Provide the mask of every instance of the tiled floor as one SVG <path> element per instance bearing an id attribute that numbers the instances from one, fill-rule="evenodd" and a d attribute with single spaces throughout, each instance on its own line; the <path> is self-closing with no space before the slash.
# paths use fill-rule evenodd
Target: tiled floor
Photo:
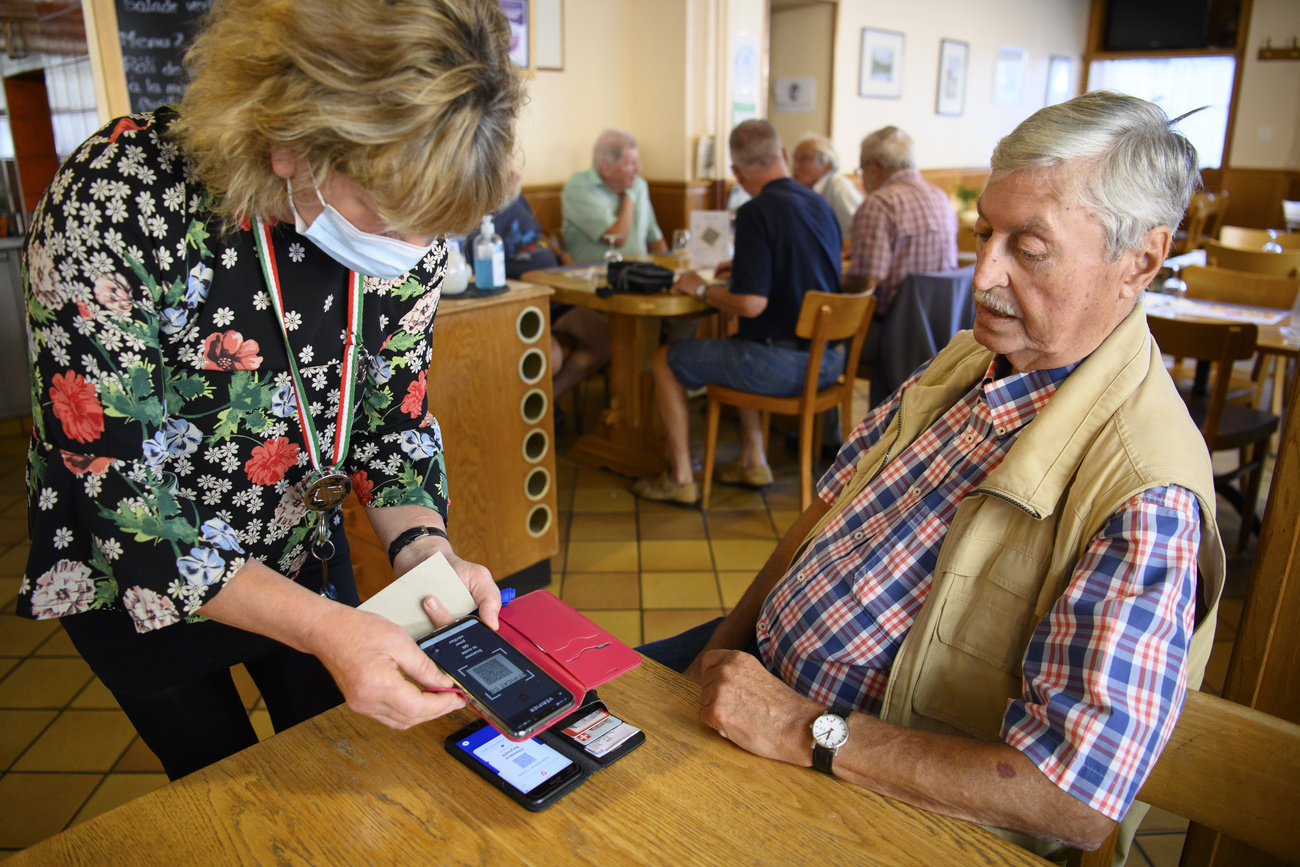
<path id="1" fill-rule="evenodd" d="M 722 613 L 734 604 L 798 512 L 797 467 L 782 444 L 785 428 L 775 429 L 771 454 L 778 483 L 762 494 L 716 485 L 710 513 L 637 501 L 629 492 L 627 478 L 558 459 L 560 549 L 553 561 L 551 590 L 632 645 L 674 634 Z M 22 490 L 26 434 L 22 421 L 0 421 L 0 858 L 167 782 L 156 760 L 55 623 L 35 623 L 14 616 L 14 602 L 28 547 Z M 1177 865 L 1186 821 L 1164 814 L 1149 816 L 1130 864 L 1139 867 Z M 1234 571 L 1215 649 L 1206 686 L 1221 687 L 1253 548 L 1243 557 L 1229 557 Z M 258 731 L 268 737 L 270 725 L 247 676 L 240 685 Z M 720 445 L 719 461 L 730 461 L 738 450 L 733 425 L 723 424 L 731 439 Z M 561 455 L 574 438 L 573 422 L 556 437 Z M 1235 538 L 1232 510 L 1221 504 L 1225 536 Z M 701 412 L 693 416 L 697 435 L 703 428 Z M 562 403 L 571 421 L 576 416 L 567 398 Z M 597 407 L 588 405 L 585 418 L 595 419 Z M 586 389 L 594 402 L 598 389 Z"/>

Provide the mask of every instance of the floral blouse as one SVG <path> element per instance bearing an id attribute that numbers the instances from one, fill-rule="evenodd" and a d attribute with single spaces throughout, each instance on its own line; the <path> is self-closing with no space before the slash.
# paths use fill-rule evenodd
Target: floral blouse
<path id="1" fill-rule="evenodd" d="M 316 526 L 301 497 L 312 466 L 298 421 L 287 352 L 294 352 L 323 451 L 322 465 L 328 465 L 338 413 L 349 272 L 285 223 L 271 227 L 271 244 L 283 291 L 288 346 L 275 316 L 250 226 L 225 233 L 190 162 L 168 134 L 175 108 L 116 120 L 83 143 L 60 169 L 34 215 L 26 246 L 25 273 L 34 415 L 27 476 L 31 549 L 17 604 L 20 615 L 46 620 L 104 607 L 125 610 L 140 633 L 186 621 L 251 558 L 294 577 L 308 554 Z M 431 355 L 430 330 L 440 295 L 447 247 L 439 242 L 414 270 L 392 281 L 364 277 L 360 357 L 350 449 L 342 465 L 362 503 L 371 506 L 422 504 L 446 515 L 447 493 L 440 431 L 426 407 L 426 372 Z"/>

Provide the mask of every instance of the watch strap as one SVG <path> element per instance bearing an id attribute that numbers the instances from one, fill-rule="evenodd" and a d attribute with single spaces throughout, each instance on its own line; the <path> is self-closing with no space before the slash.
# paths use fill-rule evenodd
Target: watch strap
<path id="1" fill-rule="evenodd" d="M 833 775 L 833 761 L 838 751 L 825 748 L 814 739 L 813 746 L 812 764 L 814 769 L 828 775 Z M 837 715 L 845 720 L 846 725 L 853 708 L 843 705 L 837 705 L 827 709 L 826 713 Z"/>
<path id="2" fill-rule="evenodd" d="M 387 552 L 390 564 L 394 563 L 396 556 L 406 547 L 417 539 L 426 536 L 437 536 L 449 541 L 446 532 L 440 528 L 431 526 L 416 526 L 408 529 L 401 533 L 390 545 Z"/>

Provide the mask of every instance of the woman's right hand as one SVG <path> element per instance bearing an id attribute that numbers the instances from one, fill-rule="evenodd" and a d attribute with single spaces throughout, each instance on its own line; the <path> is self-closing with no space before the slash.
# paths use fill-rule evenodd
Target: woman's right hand
<path id="1" fill-rule="evenodd" d="M 373 718 L 391 728 L 403 730 L 464 707 L 464 700 L 455 692 L 430 693 L 424 689 L 452 687 L 453 683 L 414 642 L 404 629 L 379 615 L 341 605 L 334 605 L 312 626 L 307 651 L 317 656 L 330 672 L 351 710 Z"/>

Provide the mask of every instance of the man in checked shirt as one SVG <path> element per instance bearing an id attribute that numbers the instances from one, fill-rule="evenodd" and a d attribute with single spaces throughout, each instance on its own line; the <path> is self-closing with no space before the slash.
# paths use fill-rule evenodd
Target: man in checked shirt
<path id="1" fill-rule="evenodd" d="M 1117 852 L 1123 858 L 1145 807 L 1129 809 L 1174 726 L 1187 689 L 1198 687 L 1208 655 L 1224 572 L 1209 456 L 1161 361 L 1138 299 L 1161 265 L 1199 175 L 1196 153 L 1154 104 L 1118 94 L 1094 93 L 1038 111 L 998 144 L 979 207 L 975 330 L 962 334 L 860 423 L 819 485 L 819 498 L 794 524 L 730 616 L 646 648 L 645 653 L 701 681 L 702 720 L 729 740 L 759 755 L 817 769 L 923 808 L 987 825 L 1049 857 L 1064 857 L 1064 844 L 1095 850 L 1122 819 Z"/>

